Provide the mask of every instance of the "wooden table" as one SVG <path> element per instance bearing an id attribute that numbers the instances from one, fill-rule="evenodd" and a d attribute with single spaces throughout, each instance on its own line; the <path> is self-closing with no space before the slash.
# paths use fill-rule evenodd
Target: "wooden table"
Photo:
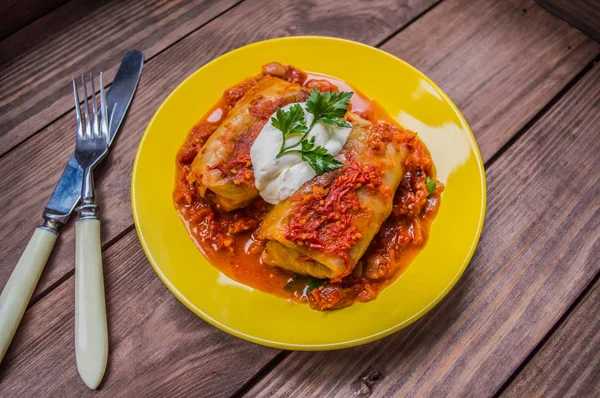
<path id="1" fill-rule="evenodd" d="M 4 218 L 0 235 L 0 289 L 4 286 L 35 226 L 41 222 L 41 212 L 74 146 L 74 115 L 69 78 L 83 71 L 104 70 L 111 82 L 123 52 L 135 47 L 147 57 L 138 92 L 111 154 L 98 173 L 99 200 L 103 210 L 103 251 L 111 352 L 107 371 L 99 392 L 88 391 L 77 374 L 74 351 L 74 224 L 65 227 L 13 342 L 0 368 L 0 396 L 196 396 L 200 397 L 243 396 L 373 396 L 598 396 L 600 392 L 600 83 L 599 44 L 530 0 L 299 1 L 224 0 L 154 1 L 11 0 L 0 6 L 0 17 L 10 21 L 0 32 L 0 206 Z M 485 162 L 488 187 L 488 206 L 484 231 L 473 260 L 459 283 L 435 309 L 410 327 L 372 344 L 334 352 L 287 352 L 251 344 L 217 330 L 184 308 L 157 278 L 142 251 L 133 226 L 129 192 L 131 166 L 139 139 L 161 101 L 189 74 L 216 56 L 251 42 L 287 35 L 324 35 L 342 37 L 377 46 L 411 63 L 436 81 L 460 107 L 475 133 Z"/>

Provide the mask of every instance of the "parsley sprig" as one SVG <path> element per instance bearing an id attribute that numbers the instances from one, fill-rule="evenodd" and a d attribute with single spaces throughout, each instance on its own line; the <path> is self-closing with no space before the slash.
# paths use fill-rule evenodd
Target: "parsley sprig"
<path id="1" fill-rule="evenodd" d="M 284 290 L 292 292 L 297 292 L 303 295 L 311 294 L 312 290 L 317 289 L 331 281 L 328 279 L 317 279 L 310 277 L 299 275 L 297 274 L 288 280 L 287 284 L 283 288 Z"/>
<path id="2" fill-rule="evenodd" d="M 328 125 L 342 127 L 352 127 L 350 123 L 341 119 L 345 114 L 353 92 L 327 92 L 321 93 L 314 87 L 306 103 L 307 111 L 314 116 L 313 122 L 307 127 L 303 109 L 299 104 L 295 104 L 286 111 L 278 109 L 272 120 L 273 126 L 281 131 L 283 135 L 282 143 L 276 159 L 288 153 L 299 153 L 303 161 L 307 162 L 318 175 L 342 167 L 342 163 L 329 154 L 324 147 L 315 145 L 313 137 L 307 139 L 310 132 L 317 122 L 321 122 Z M 296 134 L 303 134 L 295 144 L 286 147 L 286 139 Z"/>
<path id="3" fill-rule="evenodd" d="M 436 182 L 435 180 L 431 180 L 429 176 L 427 176 L 426 179 L 426 185 L 428 192 L 429 196 L 430 196 L 435 192 L 436 188 Z"/>

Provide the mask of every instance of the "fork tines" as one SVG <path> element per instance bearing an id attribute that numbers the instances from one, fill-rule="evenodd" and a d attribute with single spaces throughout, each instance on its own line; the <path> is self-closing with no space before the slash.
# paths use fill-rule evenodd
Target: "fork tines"
<path id="1" fill-rule="evenodd" d="M 86 79 L 84 74 L 81 75 L 81 84 L 83 87 L 83 97 L 84 95 L 83 106 L 84 114 L 81 113 L 81 102 L 78 93 L 77 80 L 74 76 L 72 80 L 75 105 L 77 128 L 77 137 L 82 140 L 94 138 L 100 138 L 105 137 L 108 141 L 108 116 L 103 78 L 103 74 L 101 71 L 99 75 L 100 91 L 100 109 L 98 109 L 96 99 L 96 94 L 94 82 L 94 77 L 92 73 L 89 74 L 89 81 L 91 90 L 91 94 L 88 98 Z M 87 101 L 91 102 L 92 114 L 90 116 L 90 107 Z"/>

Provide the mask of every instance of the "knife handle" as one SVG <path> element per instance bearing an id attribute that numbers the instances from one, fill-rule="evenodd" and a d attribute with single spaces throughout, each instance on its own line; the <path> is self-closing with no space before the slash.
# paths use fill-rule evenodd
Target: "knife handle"
<path id="1" fill-rule="evenodd" d="M 1 362 L 16 331 L 32 295 L 57 238 L 58 233 L 44 227 L 38 227 L 35 231 L 13 271 L 0 296 L 0 362 Z"/>
<path id="2" fill-rule="evenodd" d="M 83 218 L 76 222 L 75 316 L 75 344 L 77 368 L 82 379 L 89 388 L 96 389 L 102 380 L 106 368 L 108 353 L 108 337 L 102 262 L 100 231 L 100 220 L 93 218 Z"/>

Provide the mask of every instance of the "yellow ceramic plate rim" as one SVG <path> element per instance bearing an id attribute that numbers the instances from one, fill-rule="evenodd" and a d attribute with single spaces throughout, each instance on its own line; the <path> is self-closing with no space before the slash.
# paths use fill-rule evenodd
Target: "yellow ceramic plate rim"
<path id="1" fill-rule="evenodd" d="M 162 281 L 173 294 L 190 310 L 212 325 L 228 333 L 251 342 L 282 349 L 303 350 L 326 350 L 346 348 L 374 341 L 389 335 L 415 322 L 443 299 L 457 282 L 464 272 L 472 257 L 479 241 L 484 222 L 486 206 L 486 183 L 483 163 L 480 152 L 472 132 L 466 121 L 456 105 L 431 79 L 408 63 L 386 52 L 364 44 L 344 39 L 315 36 L 297 36 L 266 40 L 250 44 L 231 51 L 222 55 L 207 63 L 190 75 L 173 90 L 157 110 L 148 125 L 140 141 L 133 165 L 131 185 L 132 211 L 137 233 L 143 249 L 153 268 Z M 141 153 L 149 131 L 161 111 L 178 90 L 196 75 L 213 63 L 221 62 L 241 51 L 245 51 L 274 43 L 287 42 L 293 42 L 298 40 L 321 40 L 344 43 L 366 48 L 381 54 L 403 64 L 417 73 L 423 79 L 429 83 L 434 89 L 454 111 L 464 127 L 468 131 L 471 146 L 475 153 L 479 177 L 481 185 L 481 204 L 476 233 L 460 267 L 454 276 L 435 298 L 412 316 L 393 326 L 372 334 L 360 338 L 327 344 L 294 344 L 262 338 L 242 332 L 223 323 L 213 318 L 189 301 L 168 278 L 155 260 L 141 228 L 136 198 L 136 180 L 139 170 L 138 165 Z M 172 207 L 169 211 L 175 211 Z"/>

